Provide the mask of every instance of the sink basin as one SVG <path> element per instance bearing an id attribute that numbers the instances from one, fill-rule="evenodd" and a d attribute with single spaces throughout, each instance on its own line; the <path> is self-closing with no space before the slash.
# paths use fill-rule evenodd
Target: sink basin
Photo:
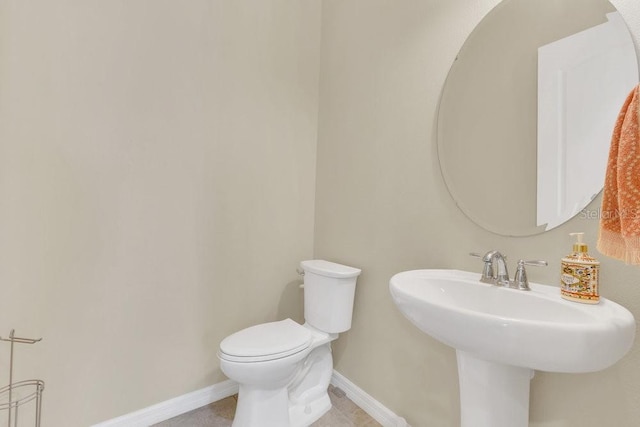
<path id="1" fill-rule="evenodd" d="M 480 274 L 456 270 L 415 270 L 396 274 L 390 280 L 390 292 L 400 311 L 419 329 L 446 344 L 487 360 L 544 371 L 574 373 L 598 371 L 611 366 L 626 354 L 633 342 L 635 331 L 635 318 L 626 308 L 602 297 L 598 305 L 579 304 L 561 299 L 559 288 L 531 283 L 531 292 L 505 288 L 479 282 Z"/>
<path id="2" fill-rule="evenodd" d="M 604 369 L 614 364 L 628 352 L 632 345 L 635 333 L 635 319 L 627 309 L 603 297 L 597 305 L 580 304 L 561 299 L 559 287 L 530 283 L 531 292 L 480 283 L 480 274 L 456 270 L 434 270 L 401 271 L 390 279 L 390 292 L 397 307 L 414 325 L 427 334 L 456 349 L 460 387 L 461 427 L 527 427 L 528 423 L 530 380 L 535 370 L 570 373 L 592 372 Z"/>

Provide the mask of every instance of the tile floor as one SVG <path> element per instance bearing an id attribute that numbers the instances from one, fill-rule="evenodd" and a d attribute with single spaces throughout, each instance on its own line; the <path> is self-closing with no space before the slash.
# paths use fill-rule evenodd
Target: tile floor
<path id="1" fill-rule="evenodd" d="M 157 424 L 153 427 L 230 427 L 235 411 L 237 396 L 232 396 Z M 383 427 L 345 396 L 342 390 L 329 386 L 329 394 L 333 406 L 330 410 L 310 427 Z"/>

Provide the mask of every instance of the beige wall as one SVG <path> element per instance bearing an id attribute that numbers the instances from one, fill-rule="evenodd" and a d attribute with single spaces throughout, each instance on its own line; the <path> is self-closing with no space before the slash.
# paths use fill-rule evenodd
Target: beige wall
<path id="1" fill-rule="evenodd" d="M 220 340 L 229 333 L 254 323 L 290 316 L 300 319 L 300 295 L 295 269 L 300 260 L 312 257 L 320 31 L 320 2 L 291 0 L 255 1 L 174 0 L 104 1 L 0 1 L 0 336 L 15 328 L 20 336 L 44 336 L 42 343 L 18 351 L 16 377 L 45 379 L 44 426 L 88 426 L 224 380 L 215 355 Z M 8 345 L 0 344 L 0 386 L 6 382 Z"/>
<path id="2" fill-rule="evenodd" d="M 585 231 L 594 250 L 598 221 L 577 219 L 543 235 L 524 238 L 507 238 L 488 233 L 469 221 L 454 205 L 442 181 L 436 154 L 435 128 L 437 103 L 450 66 L 467 35 L 498 0 L 406 0 L 401 2 L 380 0 L 327 0 L 323 1 L 321 78 L 316 207 L 315 255 L 363 268 L 363 273 L 358 282 L 353 328 L 335 343 L 336 369 L 417 427 L 460 425 L 455 351 L 416 330 L 395 308 L 388 293 L 388 279 L 398 271 L 420 268 L 455 268 L 480 272 L 478 261 L 467 256 L 468 252 L 497 248 L 513 258 L 548 259 L 549 268 L 529 270 L 531 280 L 557 284 L 560 258 L 570 249 L 569 231 Z M 636 426 L 640 417 L 640 339 L 626 358 L 608 370 L 595 374 L 571 375 L 538 373 L 532 382 L 531 426 L 564 427 Z M 627 306 L 640 320 L 640 269 L 602 258 L 602 294 Z M 635 0 L 612 0 L 630 25 L 636 42 L 640 36 L 640 4 Z M 506 204 L 512 195 L 504 194 Z M 597 209 L 599 200 L 590 206 Z"/>

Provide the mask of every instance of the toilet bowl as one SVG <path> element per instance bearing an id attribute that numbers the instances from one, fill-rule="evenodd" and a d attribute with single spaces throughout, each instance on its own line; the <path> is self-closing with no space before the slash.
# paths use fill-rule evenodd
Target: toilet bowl
<path id="1" fill-rule="evenodd" d="M 338 338 L 338 333 L 350 329 L 356 278 L 361 273 L 359 269 L 321 260 L 311 260 L 300 263 L 304 273 L 305 315 L 306 322 L 302 325 L 290 319 L 266 323 L 246 328 L 227 337 L 221 342 L 218 354 L 221 369 L 225 375 L 239 384 L 238 402 L 232 427 L 308 427 L 332 407 L 327 392 L 333 369 L 333 363 L 330 342 Z"/>

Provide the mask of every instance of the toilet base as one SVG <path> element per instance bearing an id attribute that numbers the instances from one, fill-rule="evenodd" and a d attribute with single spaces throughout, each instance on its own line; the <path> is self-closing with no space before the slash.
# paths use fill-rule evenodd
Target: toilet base
<path id="1" fill-rule="evenodd" d="M 297 375 L 289 386 L 289 400 L 291 427 L 307 427 L 327 412 L 332 406 L 327 392 L 333 370 L 333 361 L 330 343 L 326 342 L 314 349 L 306 358 Z"/>
<path id="2" fill-rule="evenodd" d="M 311 403 L 304 405 L 305 404 L 292 405 L 289 409 L 290 427 L 307 427 L 319 419 L 331 409 L 332 405 L 328 393 L 324 393 L 324 394 Z"/>
<path id="3" fill-rule="evenodd" d="M 258 389 L 254 387 L 240 385 L 235 416 L 231 427 L 253 427 L 257 426 L 274 427 L 287 427 L 291 424 L 289 422 L 288 401 L 288 392 L 286 388 L 266 389 Z"/>
<path id="4" fill-rule="evenodd" d="M 300 353 L 300 358 L 289 357 L 266 362 L 242 364 L 221 359 L 221 368 L 230 378 L 239 382 L 238 404 L 232 427 L 308 427 L 331 409 L 331 403 L 328 393 L 328 388 L 333 371 L 333 363 L 330 342 L 337 338 L 337 334 L 322 333 L 305 324 L 307 328 L 313 329 L 314 339 L 309 350 Z"/>
<path id="5" fill-rule="evenodd" d="M 304 404 L 290 404 L 287 389 L 259 390 L 240 387 L 238 403 L 232 427 L 307 427 L 319 419 L 332 408 L 328 392 L 324 393 L 311 402 Z"/>

